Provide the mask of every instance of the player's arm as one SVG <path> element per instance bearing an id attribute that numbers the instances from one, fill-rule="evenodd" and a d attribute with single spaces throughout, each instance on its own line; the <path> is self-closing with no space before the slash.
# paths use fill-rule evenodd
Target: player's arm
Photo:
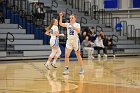
<path id="1" fill-rule="evenodd" d="M 59 34 L 59 36 L 64 36 L 64 34 Z"/>
<path id="2" fill-rule="evenodd" d="M 72 25 L 73 29 L 78 33 L 80 33 L 80 25 L 79 25 L 76 27 Z"/>
<path id="3" fill-rule="evenodd" d="M 50 33 L 47 31 L 44 33 L 49 36 L 50 36 Z"/>
<path id="4" fill-rule="evenodd" d="M 54 34 L 56 35 L 54 36 L 64 36 L 64 34 L 59 34 L 56 30 Z"/>
<path id="5" fill-rule="evenodd" d="M 60 14 L 59 12 L 59 17 L 60 17 L 59 21 L 59 25 L 63 27 L 67 27 L 64 25 L 66 24 L 62 22 L 62 18 L 64 14 L 61 12 Z"/>
<path id="6" fill-rule="evenodd" d="M 72 28 L 78 33 L 80 33 L 80 28 L 74 27 Z"/>
<path id="7" fill-rule="evenodd" d="M 44 33 L 49 36 L 50 36 L 50 30 L 49 32 L 47 28 L 45 28 L 46 32 Z"/>

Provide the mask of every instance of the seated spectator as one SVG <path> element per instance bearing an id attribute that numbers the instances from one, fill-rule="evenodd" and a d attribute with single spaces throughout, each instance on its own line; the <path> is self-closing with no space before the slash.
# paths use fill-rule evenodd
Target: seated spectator
<path id="1" fill-rule="evenodd" d="M 36 19 L 37 17 L 37 12 L 38 14 L 37 7 L 37 3 L 35 3 L 32 5 L 32 9 L 31 12 L 34 18 Z"/>
<path id="2" fill-rule="evenodd" d="M 103 44 L 103 41 L 100 35 L 96 38 L 95 42 L 95 46 L 94 49 L 98 51 L 98 58 L 102 57 L 100 55 L 100 50 L 103 50 L 104 56 L 105 57 L 107 57 L 107 54 L 106 49 Z"/>
<path id="3" fill-rule="evenodd" d="M 44 20 L 45 16 L 45 12 L 43 7 L 44 6 L 41 5 L 37 6 L 38 18 L 39 19 L 40 19 Z"/>
<path id="4" fill-rule="evenodd" d="M 1 13 L 0 18 L 0 23 L 5 23 L 5 19 Z"/>
<path id="5" fill-rule="evenodd" d="M 101 32 L 100 30 L 99 34 L 103 40 L 104 38 L 105 40 L 105 36 L 102 30 Z"/>
<path id="6" fill-rule="evenodd" d="M 116 45 L 114 44 L 113 43 L 113 38 L 112 40 L 111 36 L 108 36 L 105 42 L 104 46 L 108 49 L 113 50 L 113 56 L 115 59 L 115 53 L 117 49 Z"/>
<path id="7" fill-rule="evenodd" d="M 82 41 L 85 40 L 85 38 L 87 34 L 87 32 L 85 30 L 80 36 L 80 43 L 84 42 Z"/>
<path id="8" fill-rule="evenodd" d="M 103 32 L 104 31 L 100 31 L 99 35 L 100 35 L 103 41 L 103 45 L 105 46 L 106 44 L 107 39 L 106 38 Z M 107 47 L 105 47 L 105 48 L 106 48 Z"/>
<path id="9" fill-rule="evenodd" d="M 92 43 L 93 42 L 94 44 L 95 39 L 96 41 L 97 35 L 94 27 L 91 28 L 91 33 L 90 38 Z"/>
<path id="10" fill-rule="evenodd" d="M 85 40 L 83 40 L 82 45 L 83 52 L 87 51 L 88 53 L 88 59 L 94 59 L 93 54 L 94 51 L 93 44 L 90 40 L 89 42 L 89 36 L 86 36 Z"/>
<path id="11" fill-rule="evenodd" d="M 84 32 L 85 30 L 88 36 L 91 35 L 91 31 L 90 31 L 89 27 L 85 27 L 84 30 Z"/>

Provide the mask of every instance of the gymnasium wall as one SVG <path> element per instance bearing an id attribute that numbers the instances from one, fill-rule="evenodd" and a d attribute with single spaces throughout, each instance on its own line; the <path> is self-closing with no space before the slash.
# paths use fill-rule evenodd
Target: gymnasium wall
<path id="1" fill-rule="evenodd" d="M 116 9 L 111 9 L 107 10 L 110 12 L 111 11 L 113 13 L 113 17 L 119 17 L 122 19 L 120 20 L 125 20 L 129 23 L 127 24 L 133 24 L 137 27 L 135 28 L 140 28 L 140 8 L 132 8 L 134 7 L 133 4 L 133 0 L 117 0 L 118 2 L 118 8 Z M 104 9 L 104 1 L 113 1 L 111 0 L 95 0 L 96 2 L 96 5 L 98 5 L 99 9 Z M 93 5 L 94 1 L 94 0 L 86 0 L 87 1 L 91 2 Z M 140 3 L 140 0 L 134 0 L 138 2 L 135 3 Z M 84 0 L 81 0 L 79 3 L 83 1 Z"/>
<path id="2" fill-rule="evenodd" d="M 125 21 L 123 20 L 127 21 L 128 26 L 129 25 L 133 25 L 131 24 L 135 25 L 135 28 L 140 28 L 140 19 L 138 18 L 133 19 L 135 18 L 132 19 L 124 18 L 120 20 Z"/>

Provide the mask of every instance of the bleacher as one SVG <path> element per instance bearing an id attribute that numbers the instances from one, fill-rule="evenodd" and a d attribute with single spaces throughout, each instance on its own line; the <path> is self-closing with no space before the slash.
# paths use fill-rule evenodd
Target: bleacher
<path id="1" fill-rule="evenodd" d="M 81 25 L 82 30 L 86 27 L 97 27 L 97 31 L 99 32 L 98 27 L 103 31 L 106 36 L 109 35 L 114 35 L 114 42 L 117 46 L 118 51 L 117 55 L 127 54 L 132 55 L 139 55 L 140 53 L 140 46 L 139 37 L 140 37 L 139 33 L 140 33 L 139 29 L 132 29 L 132 27 L 124 23 L 126 22 L 118 20 L 120 19 L 118 18 L 114 18 L 111 16 L 111 12 L 107 12 L 104 10 L 100 10 L 97 5 L 93 5 L 89 2 L 86 1 L 80 2 L 80 5 L 74 3 L 75 0 L 38 0 L 39 2 L 38 3 L 42 4 L 44 8 L 45 12 L 45 20 L 42 20 L 34 19 L 30 12 L 31 12 L 32 8 L 32 2 L 28 2 L 28 0 L 20 1 L 10 0 L 11 3 L 7 3 L 8 0 L 5 0 L 4 4 L 3 2 L 3 14 L 6 19 L 5 18 L 6 23 L 4 24 L 0 24 L 0 57 L 28 57 L 47 58 L 51 51 L 51 49 L 49 45 L 49 37 L 44 34 L 44 28 L 49 25 L 52 18 L 59 18 L 58 14 L 61 10 L 65 12 L 65 16 L 63 19 L 64 23 L 68 20 L 68 16 L 73 13 L 77 15 L 77 20 Z M 64 32 L 65 36 L 65 37 L 60 40 L 61 48 L 62 49 L 64 49 L 64 46 L 66 39 L 67 34 L 66 33 L 65 28 L 59 27 L 60 29 L 60 33 Z M 120 22 L 124 25 L 122 30 L 121 33 L 115 31 L 115 25 Z M 129 32 L 133 32 L 135 33 L 128 33 L 128 32 L 127 30 L 132 30 L 130 31 Z M 87 8 L 86 10 L 87 6 L 90 10 L 90 12 Z M 125 29 L 125 28 L 129 28 L 130 27 L 130 29 Z M 13 38 L 13 42 L 11 42 L 12 40 Z M 129 35 L 132 34 L 134 35 Z"/>

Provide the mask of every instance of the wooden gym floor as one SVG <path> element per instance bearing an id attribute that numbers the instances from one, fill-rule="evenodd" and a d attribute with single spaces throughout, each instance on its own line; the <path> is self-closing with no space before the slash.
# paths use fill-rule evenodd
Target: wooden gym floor
<path id="1" fill-rule="evenodd" d="M 83 75 L 78 74 L 80 68 L 78 63 L 76 59 L 71 59 L 70 66 L 70 71 L 69 75 L 64 75 L 62 74 L 64 67 L 64 59 L 60 59 L 57 63 L 58 68 L 54 69 L 53 67 L 49 72 L 44 66 L 45 60 L 29 60 L 7 61 L 0 61 L 0 93 L 140 93 L 140 56 L 135 56 L 131 57 L 118 57 L 115 59 L 111 58 L 111 57 L 106 60 L 102 59 L 100 61 L 96 59 L 95 60 L 91 60 L 83 59 L 84 60 L 84 64 L 85 74 Z"/>

